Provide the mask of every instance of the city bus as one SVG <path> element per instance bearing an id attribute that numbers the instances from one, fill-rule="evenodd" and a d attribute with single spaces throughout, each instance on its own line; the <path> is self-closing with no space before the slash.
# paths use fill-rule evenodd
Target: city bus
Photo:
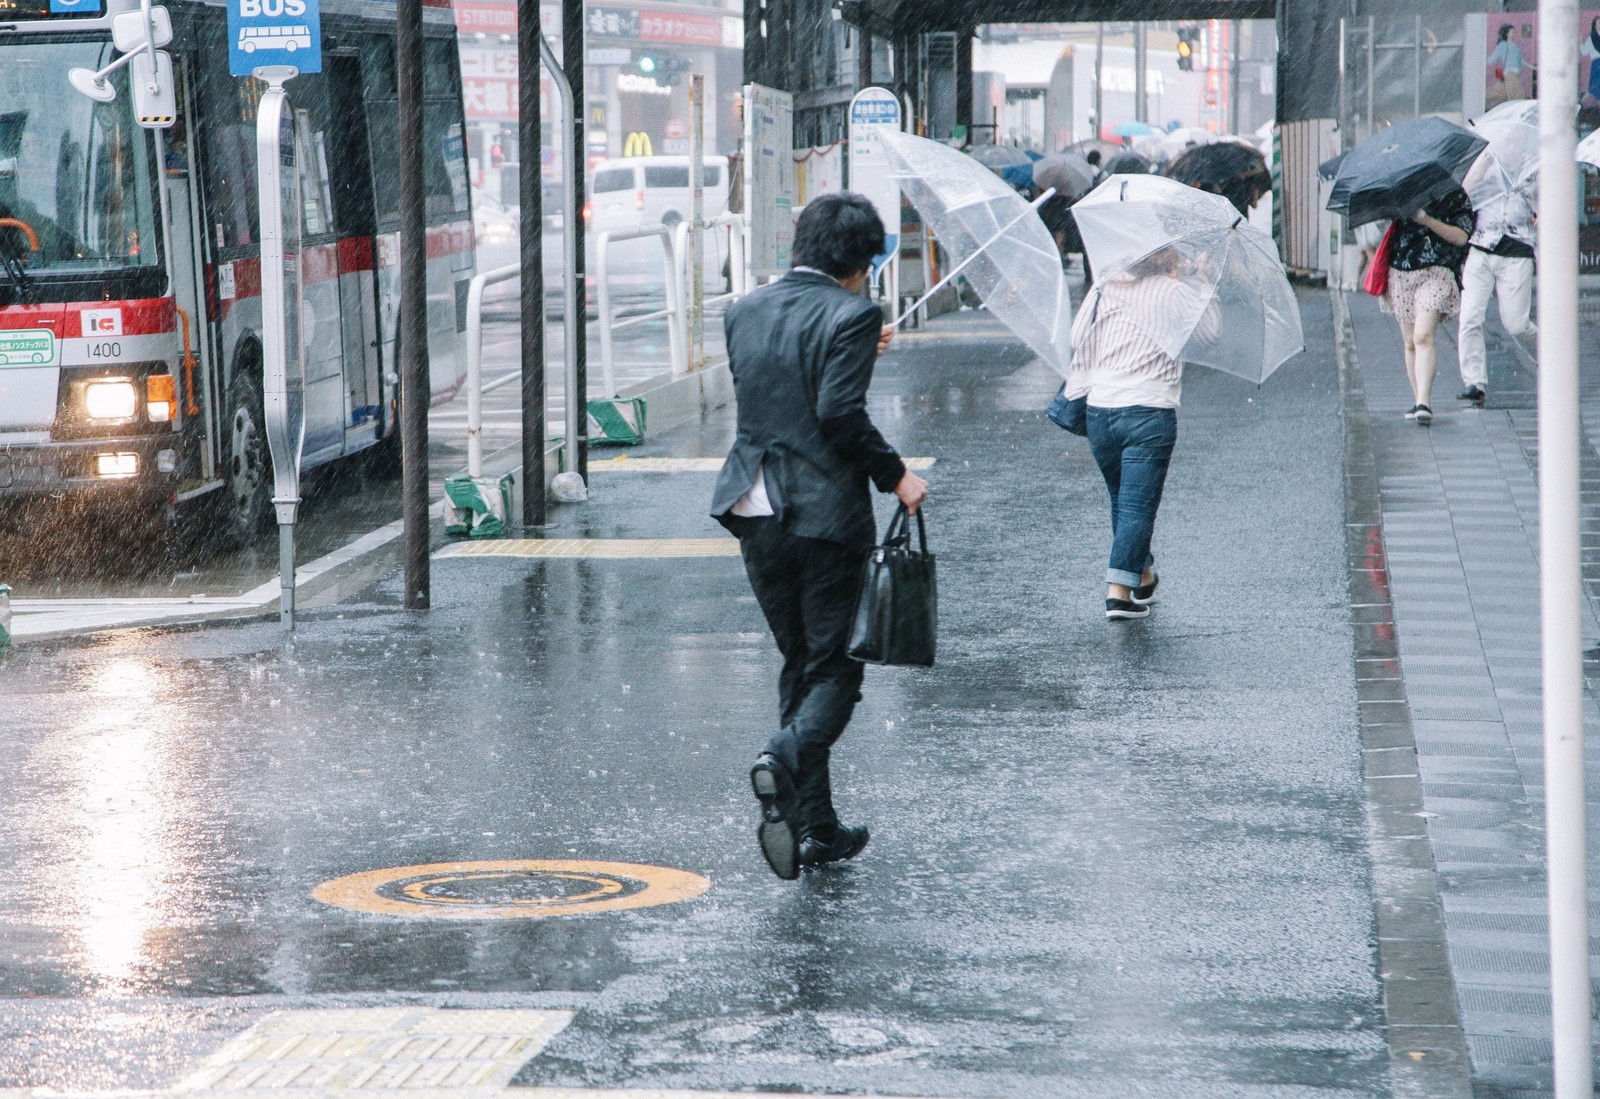
<path id="1" fill-rule="evenodd" d="M 271 525 L 272 466 L 263 430 L 260 272 L 257 217 L 256 108 L 265 85 L 229 75 L 226 7 L 208 0 L 169 0 L 178 116 L 169 130 L 137 126 L 126 66 L 108 78 L 118 93 L 112 103 L 95 102 L 68 84 L 71 68 L 103 69 L 115 56 L 107 18 L 138 0 L 0 0 L 0 505 L 17 498 L 74 497 L 80 510 L 163 520 L 185 534 L 205 530 L 245 544 Z M 398 231 L 395 7 L 370 0 L 322 0 L 323 72 L 295 77 L 287 87 L 301 137 L 305 470 L 371 451 L 380 463 L 398 451 Z M 475 263 L 455 28 L 447 0 L 425 7 L 424 130 L 431 402 L 449 399 L 465 379 L 465 299 Z"/>

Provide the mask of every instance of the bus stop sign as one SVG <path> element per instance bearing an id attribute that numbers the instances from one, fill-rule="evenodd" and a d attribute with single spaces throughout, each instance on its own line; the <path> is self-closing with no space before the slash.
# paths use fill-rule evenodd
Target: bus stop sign
<path id="1" fill-rule="evenodd" d="M 256 69 L 266 66 L 291 66 L 303 73 L 316 73 L 322 70 L 319 0 L 228 0 L 228 27 L 231 76 L 251 76 Z"/>

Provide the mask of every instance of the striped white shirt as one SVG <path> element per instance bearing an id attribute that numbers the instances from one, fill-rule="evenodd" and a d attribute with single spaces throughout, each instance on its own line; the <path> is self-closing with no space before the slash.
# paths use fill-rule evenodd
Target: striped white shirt
<path id="1" fill-rule="evenodd" d="M 1133 278 L 1120 275 L 1096 285 L 1082 303 L 1075 318 L 1071 334 L 1072 354 L 1066 390 L 1067 397 L 1086 396 L 1090 406 L 1112 408 L 1135 406 L 1178 408 L 1180 403 L 1183 366 L 1174 355 L 1192 331 L 1204 339 L 1216 339 L 1219 327 L 1219 310 L 1195 287 L 1181 279 L 1162 275 Z M 1167 351 L 1175 341 L 1179 347 Z"/>

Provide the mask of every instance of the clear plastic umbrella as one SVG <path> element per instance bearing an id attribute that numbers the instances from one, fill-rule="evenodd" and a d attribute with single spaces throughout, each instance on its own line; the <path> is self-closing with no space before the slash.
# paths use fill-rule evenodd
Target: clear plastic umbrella
<path id="1" fill-rule="evenodd" d="M 1169 355 L 1186 362 L 1210 367 L 1259 383 L 1304 347 L 1299 309 L 1272 240 L 1250 226 L 1225 198 L 1162 177 L 1146 175 L 1109 178 L 1074 206 L 1073 211 L 1096 276 L 1102 286 L 1152 277 L 1181 281 L 1188 293 L 1170 296 L 1185 305 L 1150 319 L 1147 334 Z"/>
<path id="2" fill-rule="evenodd" d="M 1580 164 L 1584 164 L 1600 169 L 1600 129 L 1580 140 L 1576 148 L 1576 158 Z"/>
<path id="3" fill-rule="evenodd" d="M 1538 127 L 1538 101 L 1534 99 L 1517 99 L 1504 102 L 1494 107 L 1478 118 L 1477 123 L 1493 121 L 1508 121 L 1517 122 L 1534 127 Z"/>
<path id="4" fill-rule="evenodd" d="M 1059 250 L 1036 210 L 991 171 L 949 146 L 913 135 L 887 131 L 880 136 L 894 175 L 952 261 L 946 280 L 961 272 L 993 314 L 1064 377 L 1070 358 L 1070 303 Z"/>
<path id="5" fill-rule="evenodd" d="M 1489 143 L 1464 178 L 1463 185 L 1475 210 L 1482 213 L 1508 206 L 1506 212 L 1514 220 L 1525 211 L 1536 211 L 1540 148 L 1540 138 L 1537 126 L 1510 117 L 1490 118 L 1486 117 L 1473 124 L 1472 129 Z"/>

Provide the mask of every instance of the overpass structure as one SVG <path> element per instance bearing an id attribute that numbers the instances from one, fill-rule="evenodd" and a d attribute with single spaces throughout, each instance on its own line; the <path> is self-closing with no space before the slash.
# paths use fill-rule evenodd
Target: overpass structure
<path id="1" fill-rule="evenodd" d="M 1462 18 L 1484 15 L 1492 0 L 1242 0 L 864 0 L 744 0 L 745 79 L 794 94 L 795 146 L 825 146 L 845 136 L 847 103 L 856 90 L 871 83 L 891 88 L 902 98 L 910 122 L 929 136 L 945 138 L 973 133 L 974 117 L 973 41 L 981 26 L 996 24 L 1086 23 L 1143 24 L 1273 20 L 1276 30 L 1275 117 L 1283 182 L 1284 250 L 1292 268 L 1326 272 L 1336 261 L 1329 242 L 1336 230 L 1322 213 L 1316 164 L 1365 136 L 1376 125 L 1427 112 L 1463 116 L 1463 75 L 1472 65 Z"/>

